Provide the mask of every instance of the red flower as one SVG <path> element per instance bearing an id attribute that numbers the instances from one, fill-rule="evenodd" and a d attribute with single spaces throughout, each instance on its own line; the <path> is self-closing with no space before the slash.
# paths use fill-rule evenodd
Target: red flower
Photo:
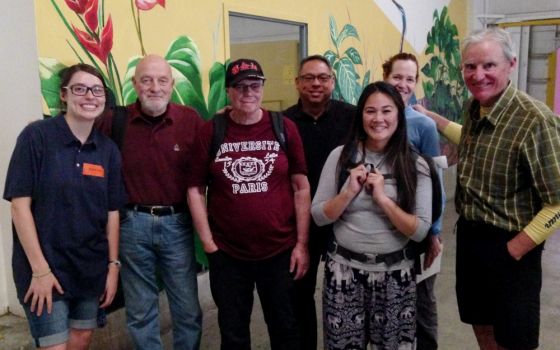
<path id="1" fill-rule="evenodd" d="M 73 25 L 74 32 L 78 38 L 79 41 L 86 49 L 88 51 L 99 58 L 107 66 L 107 59 L 113 45 L 113 29 L 111 16 L 109 16 L 106 24 L 102 31 L 100 39 L 93 37 L 88 33 L 78 29 Z"/>
<path id="2" fill-rule="evenodd" d="M 98 0 L 94 0 L 90 2 L 90 3 L 84 14 L 85 21 L 87 25 L 92 32 L 96 32 L 97 31 L 98 23 Z"/>
<path id="3" fill-rule="evenodd" d="M 135 0 L 136 5 L 138 9 L 146 11 L 152 9 L 156 5 L 158 4 L 165 8 L 165 0 Z"/>
<path id="4" fill-rule="evenodd" d="M 65 1 L 67 5 L 70 9 L 78 14 L 83 14 L 86 10 L 87 9 L 89 4 L 92 0 L 65 0 Z M 97 2 L 97 0 L 92 1 Z"/>

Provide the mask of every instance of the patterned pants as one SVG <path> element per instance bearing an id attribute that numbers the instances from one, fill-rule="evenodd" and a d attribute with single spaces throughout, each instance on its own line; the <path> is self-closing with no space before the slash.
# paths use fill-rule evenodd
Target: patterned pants
<path id="1" fill-rule="evenodd" d="M 371 344 L 373 350 L 397 350 L 414 349 L 416 321 L 416 287 L 413 269 L 407 269 L 385 272 L 372 272 L 350 267 L 327 258 L 325 266 L 325 273 L 323 293 L 323 307 L 324 341 L 325 349 L 338 349 L 351 350 L 366 349 L 367 345 Z"/>

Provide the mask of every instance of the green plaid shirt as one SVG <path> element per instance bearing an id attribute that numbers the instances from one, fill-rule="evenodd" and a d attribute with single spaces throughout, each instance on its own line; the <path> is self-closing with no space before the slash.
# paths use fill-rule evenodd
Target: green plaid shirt
<path id="1" fill-rule="evenodd" d="M 546 204 L 560 204 L 560 119 L 543 103 L 518 90 L 510 83 L 490 112 L 485 118 L 480 118 L 478 101 L 470 101 L 464 116 L 465 123 L 463 127 L 459 147 L 459 158 L 457 171 L 456 206 L 458 213 L 469 220 L 482 221 L 509 231 L 521 231 Z"/>

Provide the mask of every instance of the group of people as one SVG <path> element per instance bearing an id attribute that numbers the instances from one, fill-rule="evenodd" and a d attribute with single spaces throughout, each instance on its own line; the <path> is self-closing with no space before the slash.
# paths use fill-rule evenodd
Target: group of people
<path id="1" fill-rule="evenodd" d="M 126 109 L 124 122 L 106 107 L 107 89 L 101 75 L 92 67 L 81 63 L 62 72 L 60 96 L 65 108 L 61 115 L 28 125 L 19 136 L 8 171 L 4 198 L 11 201 L 14 227 L 13 269 L 19 298 L 25 310 L 36 346 L 43 349 L 86 349 L 90 343 L 99 307 L 107 307 L 114 298 L 120 271 L 128 327 L 136 349 L 162 349 L 158 317 L 158 299 L 160 282 L 168 296 L 173 326 L 174 349 L 199 349 L 203 318 L 198 301 L 193 236 L 196 229 L 208 258 L 211 294 L 217 306 L 222 349 L 251 349 L 250 325 L 254 288 L 259 295 L 272 349 L 317 349 L 317 317 L 314 300 L 319 262 L 326 258 L 322 297 L 324 349 L 437 349 L 437 314 L 433 276 L 416 283 L 418 253 L 413 242 L 426 242 L 424 266 L 430 266 L 441 251 L 441 218 L 432 217 L 433 205 L 437 173 L 429 157 L 440 156 L 438 131 L 460 146 L 455 204 L 459 215 L 457 241 L 457 295 L 461 320 L 472 325 L 481 349 L 533 349 L 538 346 L 541 251 L 545 240 L 560 224 L 560 125 L 557 117 L 542 103 L 515 89 L 508 78 L 516 63 L 509 36 L 502 29 L 487 29 L 466 37 L 462 51 L 463 74 L 472 98 L 466 108 L 463 127 L 418 105 L 409 105 L 420 74 L 416 56 L 401 52 L 383 63 L 383 79 L 365 87 L 356 106 L 332 99 L 336 79 L 328 60 L 316 54 L 301 61 L 295 83 L 299 96 L 298 103 L 279 114 L 261 107 L 266 77 L 258 61 L 242 58 L 227 65 L 225 83 L 230 106 L 205 124 L 193 109 L 170 103 L 174 83 L 169 64 L 160 56 L 148 55 L 139 62 L 132 82 L 139 99 Z"/>

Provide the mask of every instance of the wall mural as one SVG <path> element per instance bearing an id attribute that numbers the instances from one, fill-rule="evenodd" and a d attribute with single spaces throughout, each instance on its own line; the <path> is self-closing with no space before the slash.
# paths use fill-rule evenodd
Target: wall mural
<path id="1" fill-rule="evenodd" d="M 456 122 L 462 124 L 462 106 L 469 96 L 461 74 L 460 57 L 460 42 L 456 25 L 452 23 L 447 14 L 447 7 L 444 7 L 439 15 L 436 9 L 433 16 L 434 24 L 427 36 L 428 45 L 424 53 L 431 56 L 430 60 L 420 69 L 426 79 L 422 84 L 425 97 L 422 103 L 427 108 Z M 457 148 L 442 138 L 442 152 L 447 155 L 449 164 L 455 164 L 457 160 Z"/>
<path id="2" fill-rule="evenodd" d="M 347 102 L 355 105 L 364 87 L 368 85 L 370 81 L 370 71 L 367 70 L 362 81 L 360 81 L 360 77 L 356 69 L 355 65 L 362 65 L 362 59 L 358 50 L 353 47 L 349 47 L 343 52 L 343 42 L 348 38 L 353 37 L 360 40 L 357 30 L 352 24 L 345 24 L 339 33 L 335 18 L 331 15 L 329 19 L 330 38 L 334 48 L 326 51 L 323 55 L 327 58 L 336 74 L 336 81 L 335 88 L 333 92 L 333 98 Z"/>
<path id="3" fill-rule="evenodd" d="M 130 56 L 124 76 L 120 73 L 111 51 L 113 47 L 113 24 L 111 15 L 106 12 L 104 0 L 64 0 L 65 5 L 76 15 L 71 19 L 66 18 L 60 8 L 59 1 L 50 0 L 60 19 L 75 41 L 66 40 L 79 62 L 88 63 L 96 67 L 102 74 L 117 103 L 122 106 L 132 103 L 136 100 L 136 94 L 131 81 L 136 65 L 146 52 L 142 34 L 141 16 L 158 5 L 165 8 L 165 0 L 135 0 L 130 2 L 131 12 L 142 55 Z M 175 84 L 172 96 L 172 102 L 193 107 L 206 121 L 227 103 L 224 85 L 225 63 L 215 62 L 210 69 L 209 74 L 210 87 L 207 102 L 202 88 L 200 61 L 200 53 L 196 43 L 187 36 L 181 35 L 172 41 L 164 57 L 172 68 Z M 60 83 L 58 73 L 66 66 L 53 58 L 40 58 L 40 74 L 42 94 L 51 115 L 57 115 L 60 111 L 59 89 Z"/>
<path id="4" fill-rule="evenodd" d="M 427 108 L 456 122 L 462 124 L 461 110 L 464 103 L 469 96 L 462 77 L 460 63 L 460 44 L 458 28 L 450 19 L 447 6 L 443 6 L 441 13 L 436 9 L 433 14 L 433 24 L 427 35 L 427 45 L 423 53 L 430 59 L 421 69 L 425 79 L 421 83 L 425 97 L 418 101 Z M 352 37 L 360 41 L 357 28 L 351 24 L 345 24 L 340 32 L 338 32 L 335 17 L 329 16 L 330 37 L 333 48 L 325 51 L 324 55 L 332 65 L 337 78 L 333 94 L 334 98 L 356 104 L 363 88 L 370 82 L 370 70 L 366 71 L 362 80 L 357 72 L 356 65 L 362 65 L 362 56 L 356 48 L 350 47 L 343 51 L 343 40 Z M 457 160 L 457 148 L 442 137 L 440 140 L 443 154 L 447 155 L 449 164 L 455 164 Z M 393 0 L 393 4 L 397 8 L 401 18 L 401 31 L 400 52 L 403 52 L 403 44 L 406 33 L 407 19 L 405 10 L 397 1 Z"/>
<path id="5" fill-rule="evenodd" d="M 167 49 L 152 50 L 159 42 L 145 39 L 156 30 L 160 32 L 170 26 L 158 27 L 153 23 L 161 23 L 161 18 L 183 19 L 175 13 L 166 14 L 166 6 L 184 10 L 186 5 L 175 1 L 155 0 L 131 0 L 127 2 L 111 2 L 103 0 L 51 0 L 36 5 L 49 14 L 48 20 L 38 27 L 39 33 L 49 30 L 53 23 L 61 24 L 57 32 L 64 31 L 56 50 L 51 50 L 52 35 L 39 40 L 49 54 L 39 58 L 42 95 L 50 115 L 60 114 L 59 86 L 60 82 L 58 74 L 66 65 L 61 62 L 81 62 L 93 65 L 101 72 L 118 105 L 128 105 L 137 99 L 131 80 L 137 63 L 148 51 L 163 55 L 172 68 L 175 83 L 172 102 L 193 107 L 206 121 L 227 103 L 224 84 L 225 68 L 230 59 L 201 62 L 202 56 L 197 44 L 189 35 L 177 34 L 189 29 L 184 27 L 171 33 Z M 363 0 L 359 2 L 338 2 L 325 9 L 325 16 L 309 20 L 317 27 L 328 18 L 328 36 L 314 36 L 312 53 L 322 51 L 332 65 L 337 77 L 334 98 L 356 104 L 363 87 L 380 77 L 381 69 L 373 69 L 394 53 L 387 45 L 400 39 L 400 50 L 408 50 L 429 61 L 420 69 L 425 76 L 422 85 L 425 97 L 420 102 L 439 113 L 460 122 L 460 109 L 467 96 L 459 69 L 459 31 L 449 16 L 448 5 L 452 0 L 430 0 L 430 5 L 425 3 L 421 6 L 414 0 Z M 196 29 L 192 32 L 200 41 L 206 52 L 213 51 L 214 56 L 219 59 L 224 55 L 217 49 L 223 43 L 221 38 L 222 2 L 215 1 L 206 4 L 206 9 L 199 9 L 201 13 L 209 13 L 215 7 L 220 9 L 207 17 L 206 22 L 216 21 L 214 26 Z M 349 18 L 339 31 L 335 16 L 327 13 L 344 13 L 344 6 Z M 197 261 L 206 265 L 206 257 L 197 241 Z M 453 162 L 454 150 L 443 140 L 442 147 Z M 213 44 L 209 44 L 201 32 L 207 33 L 209 27 L 212 32 Z M 371 10 L 379 19 L 384 15 L 385 19 L 371 26 Z M 462 0 L 456 0 L 455 17 L 462 11 Z M 424 16 L 425 11 L 433 12 L 432 23 Z M 114 55 L 116 49 L 120 49 L 120 67 Z M 300 3 L 294 2 L 283 6 L 302 7 Z M 364 47 L 361 51 L 354 46 L 357 42 Z M 266 6 L 274 13 L 273 2 Z M 413 18 L 405 16 L 407 12 L 416 14 Z M 156 11 L 159 17 L 158 21 L 152 21 Z M 368 65 L 364 62 L 369 59 L 376 63 Z M 367 52 L 368 45 L 374 49 Z M 202 81 L 207 71 L 207 80 Z M 358 34 L 359 26 L 364 29 Z"/>

